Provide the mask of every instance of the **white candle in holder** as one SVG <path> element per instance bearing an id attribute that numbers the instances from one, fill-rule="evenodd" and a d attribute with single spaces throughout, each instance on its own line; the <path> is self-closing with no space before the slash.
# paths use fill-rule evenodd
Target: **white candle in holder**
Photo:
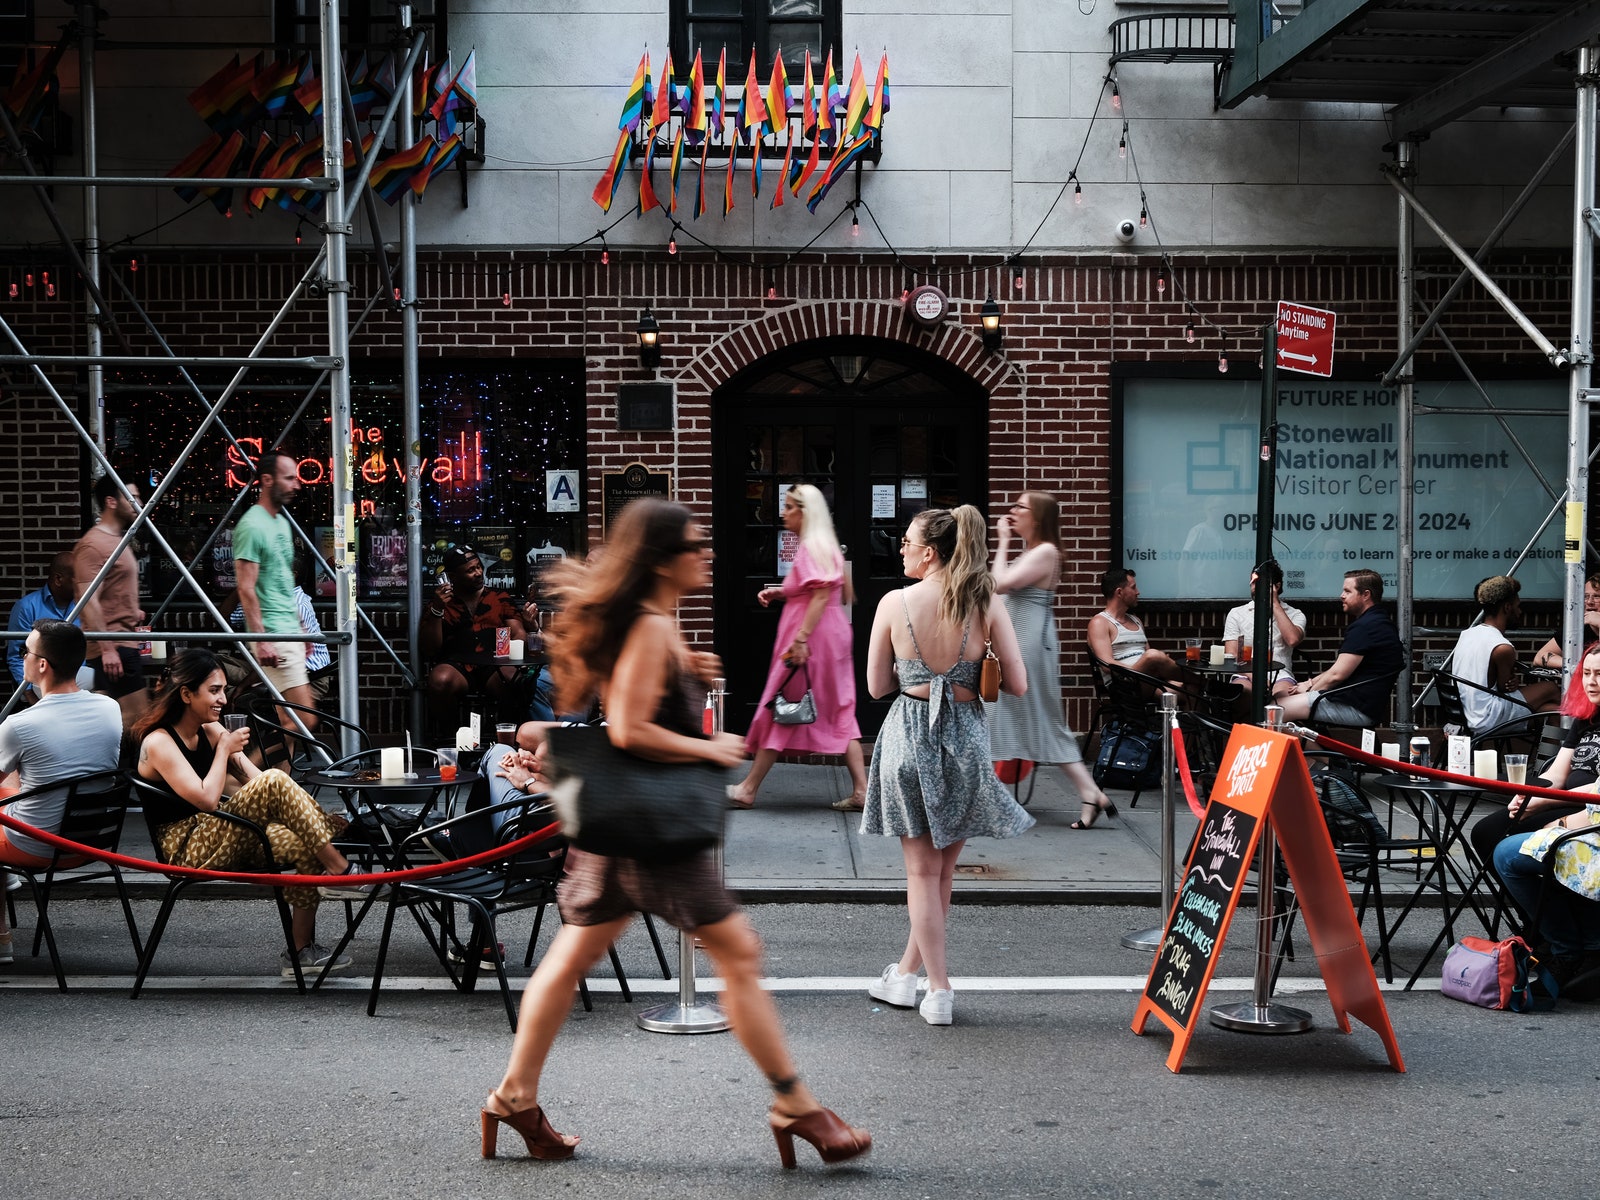
<path id="1" fill-rule="evenodd" d="M 405 776 L 405 751 L 403 747 L 383 747 L 380 753 L 380 774 L 382 779 L 399 779 Z"/>
<path id="2" fill-rule="evenodd" d="M 477 746 L 477 739 L 472 728 L 467 726 L 457 728 L 455 739 L 455 746 L 457 750 L 474 750 Z"/>
<path id="3" fill-rule="evenodd" d="M 509 643 L 509 657 L 510 661 L 517 662 L 524 661 L 525 657 L 525 641 L 522 639 L 512 639 Z"/>
<path id="4" fill-rule="evenodd" d="M 1490 779 L 1498 779 L 1498 751 L 1491 749 L 1480 749 L 1473 751 L 1473 773 L 1475 777 Z"/>
<path id="5" fill-rule="evenodd" d="M 1392 743 L 1386 742 L 1382 744 L 1381 756 L 1384 758 L 1397 761 L 1400 757 L 1401 747 L 1399 743 Z"/>
<path id="6" fill-rule="evenodd" d="M 150 643 L 152 660 L 163 661 L 168 658 L 168 646 L 166 641 L 156 640 Z"/>
<path id="7" fill-rule="evenodd" d="M 1221 644 L 1211 644 L 1209 651 L 1209 662 L 1212 667 L 1218 667 L 1222 666 L 1225 660 L 1225 646 Z"/>

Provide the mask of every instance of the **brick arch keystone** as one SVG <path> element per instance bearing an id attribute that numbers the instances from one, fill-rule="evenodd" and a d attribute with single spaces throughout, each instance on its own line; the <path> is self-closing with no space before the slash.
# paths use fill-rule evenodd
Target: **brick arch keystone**
<path id="1" fill-rule="evenodd" d="M 766 314 L 734 328 L 705 347 L 675 378 L 680 399 L 707 398 L 738 373 L 777 350 L 808 341 L 837 336 L 867 336 L 900 343 L 934 354 L 964 373 L 996 401 L 1015 386 L 1016 374 L 1009 370 L 1005 360 L 987 352 L 979 335 L 951 320 L 930 331 L 910 320 L 900 302 L 887 300 L 822 300 L 800 302 Z"/>

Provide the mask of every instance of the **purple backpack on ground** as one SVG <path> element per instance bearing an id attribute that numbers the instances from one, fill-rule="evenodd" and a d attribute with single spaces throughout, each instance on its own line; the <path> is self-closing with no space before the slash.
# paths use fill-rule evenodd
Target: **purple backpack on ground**
<path id="1" fill-rule="evenodd" d="M 1516 936 L 1497 942 L 1469 936 L 1452 946 L 1445 957 L 1440 991 L 1445 996 L 1482 1007 L 1522 1012 L 1553 1006 L 1558 987 L 1553 978 L 1542 970 L 1523 938 Z"/>

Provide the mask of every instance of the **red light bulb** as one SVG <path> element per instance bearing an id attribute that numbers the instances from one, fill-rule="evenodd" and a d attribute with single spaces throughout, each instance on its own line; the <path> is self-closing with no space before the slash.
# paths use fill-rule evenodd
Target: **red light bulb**
<path id="1" fill-rule="evenodd" d="M 1218 365 L 1217 369 L 1220 374 L 1226 374 L 1229 368 L 1228 361 L 1225 352 L 1219 354 Z"/>
<path id="2" fill-rule="evenodd" d="M 502 305 L 508 308 L 511 304 L 511 295 L 509 291 L 502 294 Z"/>
<path id="3" fill-rule="evenodd" d="M 602 266 L 608 266 L 610 262 L 609 250 L 603 250 L 600 261 Z"/>
<path id="4" fill-rule="evenodd" d="M 9 286 L 9 295 L 11 299 L 16 299 L 19 295 L 19 288 L 16 282 L 12 282 Z"/>
<path id="5" fill-rule="evenodd" d="M 678 246 L 674 235 L 669 240 L 667 250 L 669 255 L 676 255 L 678 252 Z"/>
<path id="6" fill-rule="evenodd" d="M 130 272 L 135 273 L 139 270 L 138 258 L 132 258 L 129 265 Z"/>
<path id="7" fill-rule="evenodd" d="M 1185 339 L 1187 343 L 1192 344 L 1196 341 L 1194 324 L 1191 322 L 1187 324 L 1185 332 Z"/>

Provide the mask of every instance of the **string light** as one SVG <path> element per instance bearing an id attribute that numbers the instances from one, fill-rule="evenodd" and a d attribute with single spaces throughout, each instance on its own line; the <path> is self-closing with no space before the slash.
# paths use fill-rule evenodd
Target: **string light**
<path id="1" fill-rule="evenodd" d="M 596 236 L 601 240 L 602 246 L 602 252 L 600 258 L 600 262 L 602 266 L 609 266 L 610 262 L 609 247 L 605 239 L 604 231 L 598 230 Z"/>
<path id="2" fill-rule="evenodd" d="M 42 272 L 42 280 L 45 285 L 46 295 L 51 298 L 55 297 L 56 293 L 56 286 L 51 282 L 49 271 Z"/>
<path id="3" fill-rule="evenodd" d="M 131 273 L 137 273 L 139 269 L 139 262 L 137 258 L 132 258 L 130 261 L 129 268 Z"/>
<path id="4" fill-rule="evenodd" d="M 678 247 L 674 233 L 669 239 L 667 248 L 668 255 L 676 255 L 678 252 Z"/>
<path id="5" fill-rule="evenodd" d="M 1020 266 L 1014 269 L 1013 282 L 1013 286 L 1015 290 L 1022 290 L 1024 286 L 1024 275 Z"/>
<path id="6" fill-rule="evenodd" d="M 852 209 L 851 232 L 852 238 L 859 238 L 861 229 L 858 215 Z"/>
<path id="7" fill-rule="evenodd" d="M 1119 139 L 1119 158 L 1126 159 L 1127 153 L 1126 126 L 1124 126 L 1123 132 Z"/>
<path id="8" fill-rule="evenodd" d="M 1141 228 L 1148 227 L 1148 211 L 1146 202 L 1142 201 L 1139 222 Z"/>
<path id="9" fill-rule="evenodd" d="M 1164 266 L 1158 270 L 1156 282 L 1156 290 L 1159 297 L 1164 297 L 1167 283 L 1166 270 Z"/>
<path id="10" fill-rule="evenodd" d="M 303 220 L 298 220 L 295 228 L 294 239 L 296 245 L 302 245 L 302 234 Z"/>
<path id="11" fill-rule="evenodd" d="M 1074 182 L 1074 203 L 1081 206 L 1083 202 L 1082 190 L 1081 183 L 1076 180 L 1075 172 L 1070 177 Z"/>
<path id="12" fill-rule="evenodd" d="M 1187 325 L 1185 331 L 1185 339 L 1187 343 L 1192 344 L 1196 341 L 1195 325 L 1191 320 Z"/>
<path id="13" fill-rule="evenodd" d="M 11 299 L 17 299 L 20 291 L 18 284 L 14 281 L 12 281 L 9 286 L 9 295 Z"/>
<path id="14" fill-rule="evenodd" d="M 1117 82 L 1113 78 L 1112 85 L 1111 107 L 1116 111 L 1122 111 L 1122 102 Z"/>
<path id="15" fill-rule="evenodd" d="M 1219 352 L 1218 364 L 1217 369 L 1220 374 L 1227 374 L 1229 367 L 1228 360 L 1226 354 L 1227 342 L 1224 336 L 1221 350 Z"/>
<path id="16" fill-rule="evenodd" d="M 774 273 L 769 270 L 766 274 L 766 298 L 769 300 L 776 300 L 778 295 Z"/>
<path id="17" fill-rule="evenodd" d="M 512 300 L 511 295 L 509 291 L 502 294 L 502 305 L 505 307 L 510 307 Z"/>
<path id="18" fill-rule="evenodd" d="M 34 276 L 31 271 L 25 274 L 25 282 L 27 287 L 32 288 L 34 285 Z"/>

